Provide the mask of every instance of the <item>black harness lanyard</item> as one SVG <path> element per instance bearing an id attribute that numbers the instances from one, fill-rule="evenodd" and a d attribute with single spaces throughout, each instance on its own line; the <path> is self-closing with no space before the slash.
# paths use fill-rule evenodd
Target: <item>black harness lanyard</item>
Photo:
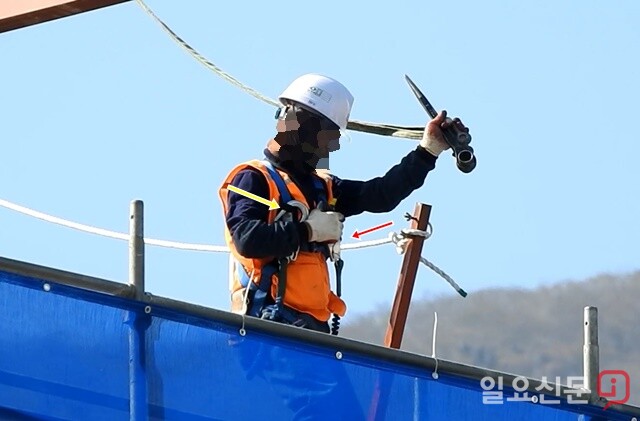
<path id="1" fill-rule="evenodd" d="M 276 298 L 275 299 L 275 308 L 273 316 L 274 321 L 279 319 L 281 309 L 284 305 L 283 302 L 286 288 L 287 276 L 287 272 L 288 258 L 284 257 L 279 259 L 278 285 Z"/>

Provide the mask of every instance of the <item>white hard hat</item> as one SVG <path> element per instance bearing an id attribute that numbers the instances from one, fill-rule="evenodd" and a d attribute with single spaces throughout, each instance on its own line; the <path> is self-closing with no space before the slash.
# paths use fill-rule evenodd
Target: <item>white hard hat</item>
<path id="1" fill-rule="evenodd" d="M 279 97 L 280 102 L 286 105 L 287 100 L 295 101 L 320 114 L 326 117 L 342 129 L 346 129 L 354 99 L 352 95 L 344 85 L 331 78 L 317 74 L 306 74 L 295 79 L 282 93 Z"/>

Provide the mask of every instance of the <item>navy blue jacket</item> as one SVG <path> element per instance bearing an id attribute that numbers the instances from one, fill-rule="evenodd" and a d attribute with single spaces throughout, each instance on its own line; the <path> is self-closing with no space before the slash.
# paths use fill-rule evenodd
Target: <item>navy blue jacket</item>
<path id="1" fill-rule="evenodd" d="M 435 168 L 436 158 L 419 145 L 383 175 L 367 181 L 345 180 L 333 176 L 333 194 L 336 199 L 335 210 L 347 217 L 360 214 L 364 212 L 379 213 L 389 212 L 414 191 L 422 186 L 428 173 Z M 307 225 L 298 222 L 280 221 L 267 225 L 268 207 L 260 203 L 229 190 L 228 199 L 229 203 L 226 222 L 238 252 L 247 258 L 278 257 L 289 256 L 297 250 L 302 243 L 308 241 Z M 238 173 L 230 184 L 264 198 L 270 199 L 268 184 L 261 173 L 253 169 L 247 169 Z M 265 149 L 265 157 L 276 166 L 285 170 L 302 191 L 309 204 L 314 203 L 315 199 L 314 183 L 311 174 L 292 170 Z"/>

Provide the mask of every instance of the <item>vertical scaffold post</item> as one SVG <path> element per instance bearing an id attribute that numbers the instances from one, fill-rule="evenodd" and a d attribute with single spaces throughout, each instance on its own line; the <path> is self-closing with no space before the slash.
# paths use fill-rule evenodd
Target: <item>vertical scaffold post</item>
<path id="1" fill-rule="evenodd" d="M 424 237 L 414 237 L 409 243 L 404 256 L 391 313 L 390 318 L 385 337 L 385 346 L 397 349 L 400 348 L 407 318 L 412 294 L 419 264 L 424 241 Z M 424 231 L 427 229 L 431 210 L 431 206 L 417 202 L 414 212 L 410 227 Z"/>
<path id="2" fill-rule="evenodd" d="M 127 320 L 129 327 L 129 369 L 130 421 L 140 421 L 148 419 L 147 402 L 147 387 L 145 363 L 146 357 L 145 332 L 148 325 L 148 318 L 146 314 L 133 309 L 128 311 Z M 144 233 L 143 202 L 139 200 L 133 200 L 130 205 L 129 272 L 129 283 L 135 292 L 135 299 L 142 302 L 145 296 L 144 239 Z"/>
<path id="3" fill-rule="evenodd" d="M 130 222 L 129 229 L 130 233 L 129 244 L 129 284 L 134 288 L 136 300 L 140 300 L 144 295 L 145 291 L 145 276 L 144 259 L 145 255 L 144 236 L 144 229 L 143 202 L 139 200 L 133 200 L 130 206 Z"/>
<path id="4" fill-rule="evenodd" d="M 598 312 L 596 307 L 590 306 L 584 307 L 584 328 L 583 369 L 584 385 L 590 392 L 590 400 L 592 403 L 598 401 L 599 397 L 598 395 L 597 384 L 599 372 L 599 356 L 598 333 Z"/>

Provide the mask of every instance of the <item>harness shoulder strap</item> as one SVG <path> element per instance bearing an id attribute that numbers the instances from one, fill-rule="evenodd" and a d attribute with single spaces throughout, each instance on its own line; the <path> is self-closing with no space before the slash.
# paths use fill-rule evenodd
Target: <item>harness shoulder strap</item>
<path id="1" fill-rule="evenodd" d="M 328 195 L 326 190 L 327 186 L 325 185 L 324 181 L 317 176 L 313 176 L 313 180 L 314 188 L 316 192 L 316 203 L 324 202 L 327 203 L 328 201 Z"/>
<path id="2" fill-rule="evenodd" d="M 276 185 L 281 198 L 281 204 L 287 204 L 292 198 L 287 188 L 284 180 L 273 164 L 267 160 L 262 161 Z M 316 203 L 324 202 L 328 203 L 328 196 L 327 187 L 323 179 L 317 175 L 312 176 L 314 186 Z"/>
<path id="3" fill-rule="evenodd" d="M 285 204 L 292 200 L 291 194 L 289 192 L 286 186 L 286 184 L 279 172 L 275 168 L 272 163 L 267 160 L 262 161 L 276 185 L 280 196 L 280 202 Z"/>

